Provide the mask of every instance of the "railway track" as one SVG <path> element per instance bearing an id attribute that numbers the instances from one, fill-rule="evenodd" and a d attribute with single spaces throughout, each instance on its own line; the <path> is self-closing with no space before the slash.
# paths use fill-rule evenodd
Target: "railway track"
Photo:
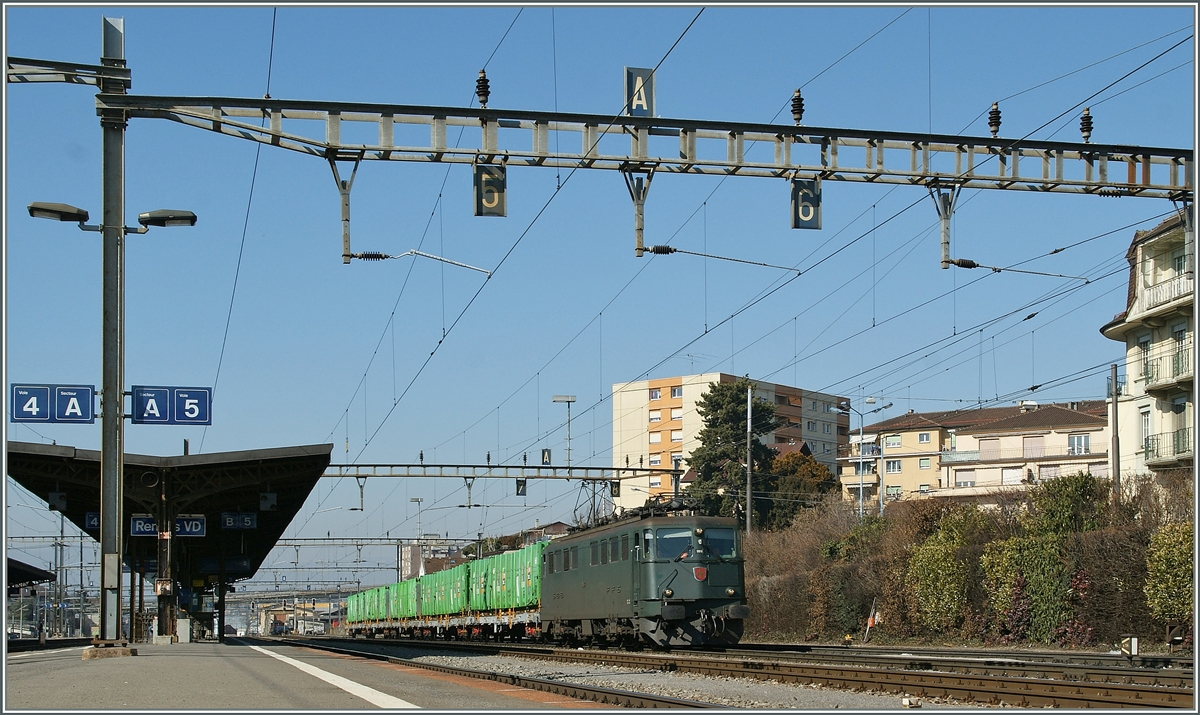
<path id="1" fill-rule="evenodd" d="M 592 701 L 604 705 L 634 708 L 717 708 L 716 704 L 618 690 L 509 674 L 452 667 L 421 662 L 390 656 L 360 647 L 356 648 L 345 645 L 334 645 L 327 639 L 318 640 L 305 638 L 272 638 L 263 640 L 304 646 L 341 654 L 367 658 L 448 674 L 494 681 L 518 687 L 541 691 L 563 696 Z M 339 641 L 353 643 L 353 638 Z M 374 641 L 386 645 L 385 641 Z"/>
<path id="2" fill-rule="evenodd" d="M 723 653 L 662 653 L 561 649 L 538 646 L 476 643 L 453 643 L 402 640 L 371 642 L 376 643 L 517 656 L 563 662 L 609 665 L 727 677 L 747 678 L 857 690 L 874 690 L 925 697 L 951 698 L 958 701 L 1040 707 L 1161 707 L 1194 708 L 1192 672 L 1064 664 L 1039 662 L 1028 663 L 995 656 L 981 659 L 892 653 L 844 662 L 848 649 L 841 649 L 843 662 L 810 662 L 810 653 L 765 652 L 751 649 L 732 649 Z"/>

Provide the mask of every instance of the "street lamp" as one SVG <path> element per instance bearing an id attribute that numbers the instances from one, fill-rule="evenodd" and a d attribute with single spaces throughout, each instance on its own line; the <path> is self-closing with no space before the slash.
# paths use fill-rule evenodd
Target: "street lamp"
<path id="1" fill-rule="evenodd" d="M 576 395 L 554 395 L 551 402 L 558 403 L 566 403 L 567 407 L 567 428 L 566 451 L 566 462 L 569 477 L 571 473 L 571 405 L 576 399 Z M 590 520 L 594 523 L 596 515 L 596 488 L 593 481 L 590 509 L 591 513 Z"/>
<path id="2" fill-rule="evenodd" d="M 838 408 L 843 414 L 854 413 L 860 417 L 859 444 L 859 456 L 857 470 L 859 478 L 858 492 L 859 510 L 859 519 L 862 520 L 864 516 L 864 505 L 863 492 L 864 488 L 863 477 L 863 444 L 863 427 L 866 415 L 874 414 L 893 406 L 890 402 L 882 406 L 866 412 L 861 412 L 853 407 L 847 402 Z M 878 476 L 882 504 L 883 483 L 882 478 L 882 471 L 880 470 Z M 875 404 L 877 400 L 873 397 L 865 397 L 864 404 Z"/>
<path id="3" fill-rule="evenodd" d="M 27 205 L 30 217 L 77 223 L 82 230 L 102 233 L 102 308 L 101 469 L 100 489 L 101 565 L 100 641 L 112 645 L 121 640 L 121 525 L 123 504 L 124 334 L 124 249 L 126 233 L 144 234 L 152 227 L 195 225 L 197 216 L 189 211 L 165 209 L 138 214 L 140 228 L 124 227 L 124 123 L 103 118 L 103 174 L 102 189 L 103 219 L 100 225 L 88 225 L 89 213 L 83 209 L 63 203 L 34 202 Z M 123 38 L 120 48 L 109 48 L 106 34 L 105 57 L 120 59 L 123 55 Z"/>

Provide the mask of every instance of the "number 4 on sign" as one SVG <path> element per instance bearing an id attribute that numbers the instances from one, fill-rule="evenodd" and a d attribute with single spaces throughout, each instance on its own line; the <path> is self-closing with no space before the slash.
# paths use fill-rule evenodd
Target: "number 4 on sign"
<path id="1" fill-rule="evenodd" d="M 821 229 L 821 191 L 819 179 L 793 179 L 791 183 L 791 203 L 792 229 Z"/>

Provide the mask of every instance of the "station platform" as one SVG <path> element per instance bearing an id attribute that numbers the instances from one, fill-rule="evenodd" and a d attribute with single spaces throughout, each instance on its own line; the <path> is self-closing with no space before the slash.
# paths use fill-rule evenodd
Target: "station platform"
<path id="1" fill-rule="evenodd" d="M 176 643 L 168 645 L 136 644 L 138 656 L 84 660 L 81 647 L 8 653 L 3 710 L 328 710 L 401 709 L 471 710 L 600 709 L 597 704 L 489 681 L 442 674 L 376 660 L 331 654 L 303 647 L 247 638 L 229 638 L 225 644 L 217 642 Z"/>

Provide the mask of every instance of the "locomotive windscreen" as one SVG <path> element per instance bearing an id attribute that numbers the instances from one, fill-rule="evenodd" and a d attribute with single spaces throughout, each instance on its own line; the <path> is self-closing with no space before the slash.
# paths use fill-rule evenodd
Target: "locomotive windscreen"
<path id="1" fill-rule="evenodd" d="M 691 530 L 687 528 L 659 528 L 656 533 L 657 543 L 656 557 L 662 559 L 675 559 L 691 548 Z"/>
<path id="2" fill-rule="evenodd" d="M 727 528 L 710 528 L 705 531 L 705 535 L 706 543 L 710 551 L 721 558 L 736 558 L 736 548 L 735 533 L 733 529 Z"/>

